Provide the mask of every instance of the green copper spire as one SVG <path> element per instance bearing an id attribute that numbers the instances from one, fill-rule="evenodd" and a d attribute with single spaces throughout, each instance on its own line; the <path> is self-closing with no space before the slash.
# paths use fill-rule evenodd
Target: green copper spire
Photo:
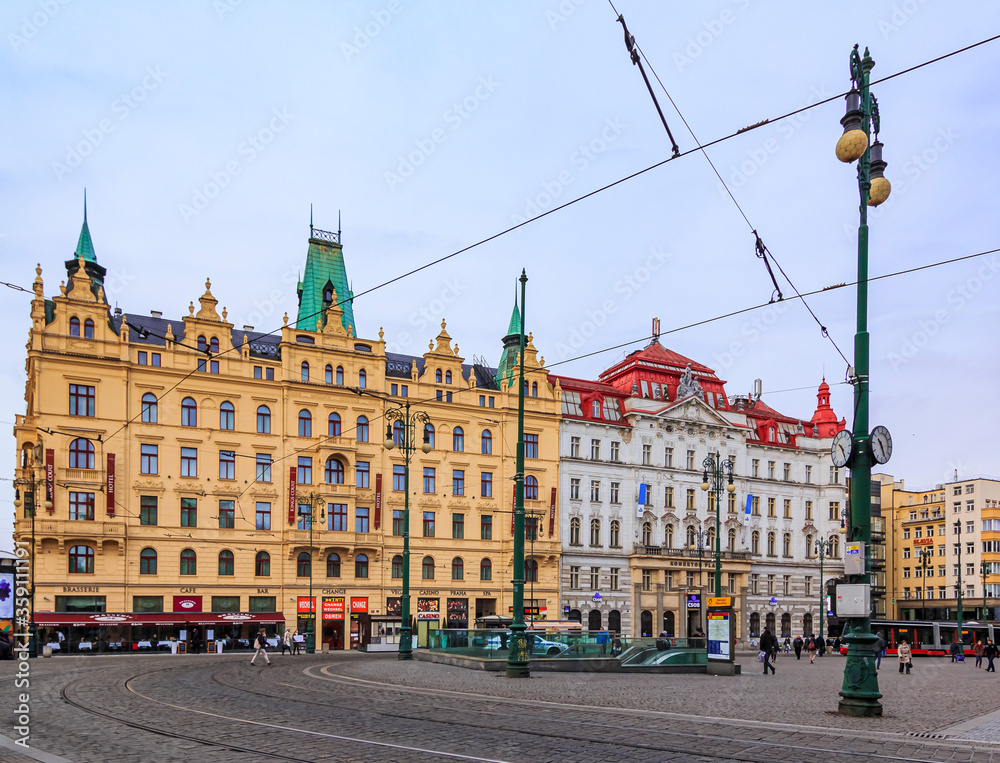
<path id="1" fill-rule="evenodd" d="M 498 385 L 505 379 L 509 385 L 512 378 L 512 370 L 516 364 L 520 347 L 521 318 L 519 308 L 515 301 L 507 332 L 503 339 L 504 348 L 497 369 L 495 378 Z"/>
<path id="2" fill-rule="evenodd" d="M 313 227 L 311 210 L 309 247 L 305 269 L 301 280 L 298 284 L 299 305 L 296 328 L 303 330 L 316 331 L 317 321 L 331 304 L 334 293 L 339 310 L 343 310 L 342 321 L 343 327 L 349 336 L 357 336 L 352 304 L 353 294 L 347 278 L 341 243 L 341 232 L 324 231 Z"/>
<path id="3" fill-rule="evenodd" d="M 86 189 L 84 189 L 84 218 L 82 227 L 74 255 L 76 259 L 82 258 L 86 261 L 93 262 L 97 262 L 97 260 L 88 225 L 87 216 Z"/>

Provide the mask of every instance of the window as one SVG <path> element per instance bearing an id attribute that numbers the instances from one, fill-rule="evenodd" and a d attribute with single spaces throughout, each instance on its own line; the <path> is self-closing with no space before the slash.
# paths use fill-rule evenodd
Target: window
<path id="1" fill-rule="evenodd" d="M 527 500 L 538 500 L 538 496 L 539 488 L 537 478 L 531 475 L 525 476 L 524 485 L 524 498 Z"/>
<path id="2" fill-rule="evenodd" d="M 532 382 L 531 389 L 531 396 L 533 397 L 537 397 L 538 395 L 538 386 L 537 382 Z"/>
<path id="3" fill-rule="evenodd" d="M 300 374 L 301 381 L 308 382 L 309 380 L 309 371 L 310 373 L 309 362 L 303 361 L 300 368 L 301 369 Z"/>
<path id="4" fill-rule="evenodd" d="M 180 475 L 183 477 L 197 477 L 197 448 L 181 447 Z"/>
<path id="5" fill-rule="evenodd" d="M 760 496 L 753 496 L 751 504 L 751 512 L 752 516 L 760 516 Z"/>
<path id="6" fill-rule="evenodd" d="M 235 502 L 232 500 L 219 500 L 219 529 L 233 529 L 235 524 Z"/>
<path id="7" fill-rule="evenodd" d="M 153 575 L 157 574 L 157 554 L 155 550 L 151 548 L 145 548 L 140 553 L 140 564 L 139 573 L 142 575 Z"/>
<path id="8" fill-rule="evenodd" d="M 767 497 L 767 517 L 776 517 L 776 499 L 772 497 Z"/>
<path id="9" fill-rule="evenodd" d="M 577 436 L 571 436 L 570 441 L 570 458 L 580 458 L 580 450 L 581 438 Z"/>
<path id="10" fill-rule="evenodd" d="M 805 502 L 805 517 L 806 521 L 813 521 L 813 503 L 810 499 Z"/>
<path id="11" fill-rule="evenodd" d="M 616 567 L 610 568 L 609 581 L 609 589 L 615 591 L 620 590 L 620 569 Z"/>
<path id="12" fill-rule="evenodd" d="M 674 508 L 674 488 L 671 486 L 667 486 L 665 489 L 665 508 Z"/>
<path id="13" fill-rule="evenodd" d="M 232 403 L 225 401 L 220 406 L 220 430 L 235 430 L 235 409 Z"/>
<path id="14" fill-rule="evenodd" d="M 93 493 L 77 492 L 69 492 L 69 520 L 95 520 L 94 510 L 95 502 Z"/>
<path id="15" fill-rule="evenodd" d="M 774 480 L 775 476 L 775 461 L 768 461 L 767 468 L 768 479 Z"/>
<path id="16" fill-rule="evenodd" d="M 593 502 L 600 502 L 600 487 L 601 483 L 600 480 L 591 480 L 590 493 L 590 500 Z"/>
<path id="17" fill-rule="evenodd" d="M 308 552 L 302 552 L 298 554 L 296 568 L 297 577 L 310 577 L 311 569 L 311 554 Z"/>
<path id="18" fill-rule="evenodd" d="M 648 546 L 652 545 L 652 526 L 648 521 L 642 525 L 641 536 L 643 545 Z"/>
<path id="19" fill-rule="evenodd" d="M 805 475 L 804 480 L 806 484 L 811 484 L 812 480 L 812 465 L 805 465 Z"/>
<path id="20" fill-rule="evenodd" d="M 570 500 L 580 500 L 580 488 L 581 480 L 578 478 L 571 478 L 570 483 Z"/>
<path id="21" fill-rule="evenodd" d="M 754 555 L 760 555 L 760 534 L 758 531 L 754 531 L 751 536 L 751 553 Z"/>
<path id="22" fill-rule="evenodd" d="M 344 372 L 343 367 L 339 366 L 336 369 L 336 384 L 342 386 L 343 386 L 344 382 Z"/>
<path id="23" fill-rule="evenodd" d="M 153 526 L 157 525 L 157 514 L 158 502 L 156 496 L 140 496 L 140 525 L 144 525 Z M 72 518 L 72 494 L 71 495 L 71 520 Z M 92 514 L 89 518 L 93 518 Z"/>
<path id="24" fill-rule="evenodd" d="M 69 325 L 70 337 L 80 337 L 80 320 L 76 316 L 70 318 Z"/>
<path id="25" fill-rule="evenodd" d="M 270 409 L 264 405 L 260 405 L 257 410 L 257 433 L 270 433 L 271 429 L 271 416 Z"/>
<path id="26" fill-rule="evenodd" d="M 695 450 L 687 450 L 686 457 L 686 469 L 691 470 L 695 468 Z"/>
<path id="27" fill-rule="evenodd" d="M 759 574 L 755 573 L 751 573 L 749 576 L 749 585 L 750 593 L 754 595 L 759 595 Z M 758 632 L 753 629 L 751 625 L 751 633 Z"/>
<path id="28" fill-rule="evenodd" d="M 141 421 L 145 423 L 157 423 L 158 411 L 157 397 L 151 393 L 146 393 L 142 396 L 141 403 Z"/>
<path id="29" fill-rule="evenodd" d="M 77 545 L 70 548 L 69 553 L 69 573 L 74 574 L 90 574 L 94 573 L 94 552 L 92 547 L 84 545 Z"/>
<path id="30" fill-rule="evenodd" d="M 481 540 L 492 540 L 492 516 L 481 516 Z"/>
<path id="31" fill-rule="evenodd" d="M 343 464 L 334 457 L 329 457 L 325 464 L 325 480 L 327 484 L 335 484 L 340 485 L 344 484 L 345 476 L 345 468 Z"/>
<path id="32" fill-rule="evenodd" d="M 695 511 L 695 491 L 692 487 L 686 490 L 686 509 L 690 511 Z"/>
<path id="33" fill-rule="evenodd" d="M 435 467 L 423 467 L 423 492 L 426 494 L 433 494 L 436 492 L 435 487 Z"/>
<path id="34" fill-rule="evenodd" d="M 312 484 L 312 457 L 298 457 L 297 470 L 297 484 Z"/>
<path id="35" fill-rule="evenodd" d="M 733 492 L 728 494 L 728 512 L 731 514 L 735 514 L 737 509 L 736 508 L 736 496 L 735 492 Z"/>
<path id="36" fill-rule="evenodd" d="M 830 501 L 828 507 L 828 519 L 833 520 L 840 520 L 840 503 L 836 501 Z"/>
<path id="37" fill-rule="evenodd" d="M 435 383 L 440 384 L 443 382 L 443 376 L 441 368 L 435 370 Z"/>
<path id="38" fill-rule="evenodd" d="M 435 566 L 433 557 L 429 556 L 425 556 L 422 561 L 421 574 L 422 579 L 427 580 L 431 580 L 435 579 Z"/>
<path id="39" fill-rule="evenodd" d="M 266 577 L 270 575 L 270 555 L 264 551 L 259 551 L 255 557 L 255 576 Z"/>
<path id="40" fill-rule="evenodd" d="M 88 440 L 84 438 L 77 438 L 70 443 L 69 454 L 69 467 L 81 469 L 95 469 L 95 450 L 93 444 Z"/>
<path id="41" fill-rule="evenodd" d="M 331 413 L 328 418 L 328 436 L 333 437 L 337 437 L 341 436 L 341 417 L 336 413 Z"/>
<path id="42" fill-rule="evenodd" d="M 83 385 L 69 384 L 69 415 L 91 417 L 95 417 L 95 387 Z"/>
<path id="43" fill-rule="evenodd" d="M 581 520 L 577 517 L 571 518 L 570 527 L 570 538 L 569 542 L 571 546 L 578 546 L 582 545 L 580 538 L 581 528 Z"/>
<path id="44" fill-rule="evenodd" d="M 360 369 L 358 377 L 358 386 L 362 389 L 366 388 L 367 379 L 367 375 L 365 369 Z"/>
<path id="45" fill-rule="evenodd" d="M 234 575 L 234 553 L 228 550 L 224 550 L 219 553 L 218 560 L 218 574 L 221 576 L 229 576 Z"/>
<path id="46" fill-rule="evenodd" d="M 831 484 L 839 484 L 839 468 L 831 465 L 830 470 L 830 478 L 829 480 Z"/>
<path id="47" fill-rule="evenodd" d="M 481 475 L 481 497 L 486 498 L 492 497 L 492 473 L 482 472 Z"/>
<path id="48" fill-rule="evenodd" d="M 356 488 L 370 488 L 370 462 L 357 461 L 356 466 Z"/>
<path id="49" fill-rule="evenodd" d="M 492 564 L 490 559 L 486 558 L 481 560 L 480 569 L 480 577 L 481 581 L 488 581 L 492 580 Z"/>
<path id="50" fill-rule="evenodd" d="M 601 544 L 601 523 L 600 519 L 595 518 L 590 521 L 590 546 L 595 547 L 599 547 Z"/>
<path id="51" fill-rule="evenodd" d="M 651 457 L 652 445 L 648 444 L 642 444 L 642 465 L 651 465 Z"/>
<path id="52" fill-rule="evenodd" d="M 452 521 L 452 539 L 460 539 L 464 538 L 464 515 L 460 513 L 454 513 Z"/>
<path id="53" fill-rule="evenodd" d="M 598 439 L 591 439 L 591 454 L 590 456 L 591 460 L 600 460 L 600 451 L 601 441 Z"/>
<path id="54" fill-rule="evenodd" d="M 360 443 L 366 443 L 369 439 L 369 422 L 366 416 L 358 416 L 356 423 L 356 441 Z"/>
<path id="55" fill-rule="evenodd" d="M 613 462 L 620 462 L 620 441 L 611 441 L 610 460 Z"/>
<path id="56" fill-rule="evenodd" d="M 183 549 L 180 555 L 180 575 L 197 575 L 197 555 L 193 549 Z"/>
<path id="57" fill-rule="evenodd" d="M 396 492 L 405 491 L 406 473 L 405 465 L 393 465 L 392 482 L 392 490 Z"/>
<path id="58" fill-rule="evenodd" d="M 453 558 L 451 567 L 452 571 L 451 580 L 464 580 L 464 563 L 461 557 Z"/>
<path id="59" fill-rule="evenodd" d="M 674 447 L 665 447 L 664 463 L 665 467 L 670 468 L 674 467 L 673 466 Z"/>
<path id="60" fill-rule="evenodd" d="M 539 438 L 537 434 L 524 434 L 524 458 L 538 459 L 538 450 Z"/>
<path id="61" fill-rule="evenodd" d="M 369 509 L 366 508 L 359 507 L 355 509 L 355 533 L 369 533 Z"/>
<path id="62" fill-rule="evenodd" d="M 791 463 L 784 463 L 783 468 L 783 481 L 790 481 L 791 477 L 790 475 L 791 469 Z"/>
<path id="63" fill-rule="evenodd" d="M 620 548 L 621 546 L 620 522 L 617 519 L 610 522 L 610 542 L 609 544 L 611 548 Z"/>
<path id="64" fill-rule="evenodd" d="M 235 479 L 235 468 L 236 464 L 235 455 L 235 451 L 219 451 L 219 478 L 225 480 L 231 480 Z"/>
<path id="65" fill-rule="evenodd" d="M 464 430 L 460 427 L 456 426 L 453 431 L 453 452 L 464 452 Z"/>
<path id="66" fill-rule="evenodd" d="M 642 570 L 641 579 L 641 585 L 643 591 L 650 591 L 652 588 L 652 578 L 650 570 Z"/>
<path id="67" fill-rule="evenodd" d="M 425 424 L 423 432 L 424 440 L 432 449 L 435 447 L 435 430 L 433 425 L 429 424 Z"/>
<path id="68" fill-rule="evenodd" d="M 307 410 L 304 409 L 299 412 L 298 419 L 298 435 L 301 437 L 312 437 L 312 418 L 311 413 Z"/>
<path id="69" fill-rule="evenodd" d="M 525 559 L 525 582 L 538 582 L 538 562 L 533 559 Z"/>
<path id="70" fill-rule="evenodd" d="M 261 366 L 254 366 L 253 373 L 255 379 L 262 379 L 263 377 L 262 372 L 263 370 Z"/>
<path id="71" fill-rule="evenodd" d="M 197 527 L 197 499 L 193 498 L 180 498 L 180 511 L 181 527 Z"/>
<path id="72" fill-rule="evenodd" d="M 256 456 L 256 481 L 268 483 L 271 482 L 271 472 L 272 458 L 270 454 L 262 454 L 258 453 Z"/>
<path id="73" fill-rule="evenodd" d="M 452 495 L 459 496 L 463 496 L 465 487 L 465 474 L 464 470 L 453 470 L 452 487 Z"/>
<path id="74" fill-rule="evenodd" d="M 782 555 L 786 558 L 791 557 L 791 535 L 787 533 L 783 534 L 783 538 Z"/>
<path id="75" fill-rule="evenodd" d="M 752 459 L 752 463 L 751 476 L 755 478 L 759 478 L 760 463 L 760 459 Z"/>
<path id="76" fill-rule="evenodd" d="M 569 585 L 570 589 L 580 589 L 579 580 L 579 576 L 580 566 L 570 566 Z"/>
<path id="77" fill-rule="evenodd" d="M 481 442 L 481 453 L 485 455 L 492 455 L 492 435 L 490 430 L 486 429 L 482 431 Z"/>
<path id="78" fill-rule="evenodd" d="M 393 536 L 403 536 L 403 511 L 399 510 L 393 510 L 392 515 L 392 528 L 391 532 Z"/>
<path id="79" fill-rule="evenodd" d="M 403 575 L 403 557 L 400 555 L 394 555 L 391 561 L 391 579 L 401 579 Z"/>
<path id="80" fill-rule="evenodd" d="M 783 517 L 786 519 L 791 519 L 791 499 L 784 499 L 783 504 Z"/>
<path id="81" fill-rule="evenodd" d="M 423 537 L 435 537 L 435 512 L 423 512 L 423 519 L 422 523 Z"/>
<path id="82" fill-rule="evenodd" d="M 333 367 L 327 363 L 324 370 L 324 380 L 326 384 L 333 384 Z"/>
<path id="83" fill-rule="evenodd" d="M 620 482 L 610 482 L 610 503 L 616 504 L 620 503 Z"/>
<path id="84" fill-rule="evenodd" d="M 197 406 L 195 401 L 192 397 L 187 397 L 182 400 L 181 407 L 181 426 L 192 427 L 197 426 Z"/>
<path id="85" fill-rule="evenodd" d="M 328 529 L 335 531 L 347 531 L 347 504 L 329 504 Z"/>
<path id="86" fill-rule="evenodd" d="M 271 527 L 271 506 L 270 502 L 256 502 L 255 509 L 255 528 L 261 530 L 269 530 Z"/>

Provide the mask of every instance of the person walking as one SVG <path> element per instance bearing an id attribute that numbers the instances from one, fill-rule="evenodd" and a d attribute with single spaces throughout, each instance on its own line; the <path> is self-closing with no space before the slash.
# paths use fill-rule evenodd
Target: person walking
<path id="1" fill-rule="evenodd" d="M 298 630 L 296 630 L 292 637 L 293 645 L 293 654 L 297 655 L 301 653 L 301 649 L 304 645 L 305 639 L 303 634 L 300 634 Z"/>
<path id="2" fill-rule="evenodd" d="M 988 639 L 984 651 L 984 655 L 988 662 L 986 672 L 996 672 L 994 665 L 994 660 L 1000 653 L 1000 651 L 991 639 Z"/>
<path id="3" fill-rule="evenodd" d="M 876 670 L 880 670 L 881 661 L 886 649 L 887 644 L 880 632 L 877 636 L 874 646 L 876 663 Z"/>
<path id="4" fill-rule="evenodd" d="M 984 647 L 981 641 L 977 640 L 974 646 L 973 650 L 975 657 L 975 664 L 976 668 L 981 668 L 984 651 Z"/>
<path id="5" fill-rule="evenodd" d="M 769 629 L 765 628 L 760 638 L 759 646 L 760 650 L 764 655 L 764 663 L 763 674 L 767 675 L 769 669 L 774 676 L 775 672 L 775 668 L 771 661 L 776 650 L 778 642 L 775 636 L 771 633 Z"/>
<path id="6" fill-rule="evenodd" d="M 255 663 L 255 659 L 262 653 L 267 665 L 272 665 L 266 650 L 267 645 L 265 628 L 261 628 L 258 633 L 255 640 L 255 646 L 256 650 L 250 662 L 251 667 Z"/>
<path id="7" fill-rule="evenodd" d="M 797 635 L 792 643 L 796 658 L 798 661 L 801 657 L 801 653 L 803 648 L 804 643 L 802 637 Z"/>
<path id="8" fill-rule="evenodd" d="M 606 653 L 610 638 L 608 633 L 603 626 L 596 636 L 596 642 L 600 647 L 600 651 L 602 655 Z"/>
<path id="9" fill-rule="evenodd" d="M 291 656 L 292 652 L 292 638 L 291 631 L 287 628 L 281 640 L 281 650 L 280 654 L 284 655 L 286 649 Z"/>
<path id="10" fill-rule="evenodd" d="M 956 640 L 950 644 L 949 650 L 951 658 L 952 663 L 956 662 L 959 658 L 960 650 L 959 644 Z"/>
<path id="11" fill-rule="evenodd" d="M 905 639 L 903 639 L 897 649 L 899 664 L 899 673 L 903 675 L 905 665 L 905 673 L 909 675 L 910 671 L 912 658 L 911 649 L 909 645 Z"/>
<path id="12" fill-rule="evenodd" d="M 807 643 L 807 650 L 809 654 L 809 660 L 810 664 L 814 664 L 815 659 L 816 655 L 816 637 L 810 636 Z"/>

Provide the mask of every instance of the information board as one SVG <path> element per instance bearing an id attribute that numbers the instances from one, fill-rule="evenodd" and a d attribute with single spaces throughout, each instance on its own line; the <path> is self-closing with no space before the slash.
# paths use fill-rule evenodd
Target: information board
<path id="1" fill-rule="evenodd" d="M 707 639 L 708 659 L 731 661 L 733 657 L 731 650 L 731 625 L 732 619 L 731 610 L 725 609 L 723 610 L 709 610 L 707 617 L 708 626 Z"/>

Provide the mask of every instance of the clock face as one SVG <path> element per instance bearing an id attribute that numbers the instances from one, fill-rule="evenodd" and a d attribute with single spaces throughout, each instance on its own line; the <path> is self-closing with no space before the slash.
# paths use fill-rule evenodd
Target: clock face
<path id="1" fill-rule="evenodd" d="M 870 440 L 870 444 L 872 455 L 876 462 L 880 464 L 884 464 L 888 462 L 891 456 L 892 450 L 892 442 L 890 434 L 887 428 L 883 426 L 877 426 L 872 431 Z"/>
<path id="2" fill-rule="evenodd" d="M 843 467 L 847 465 L 850 460 L 853 450 L 853 436 L 848 430 L 841 430 L 835 437 L 832 444 L 831 453 L 834 465 L 838 467 Z"/>

